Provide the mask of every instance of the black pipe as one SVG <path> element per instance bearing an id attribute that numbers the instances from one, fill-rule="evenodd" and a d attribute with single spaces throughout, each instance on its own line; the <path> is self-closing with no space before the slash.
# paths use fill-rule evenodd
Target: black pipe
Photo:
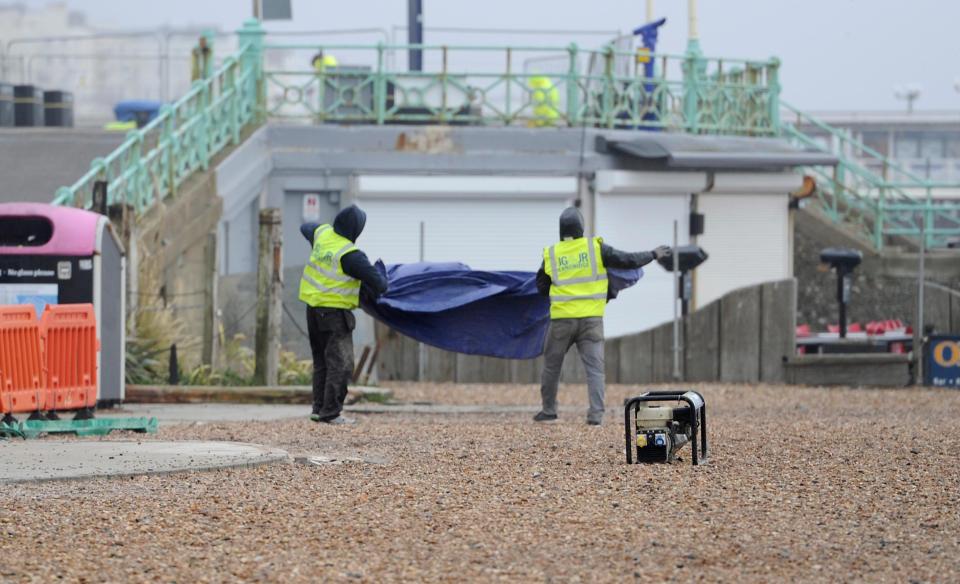
<path id="1" fill-rule="evenodd" d="M 847 313 L 846 309 L 847 301 L 847 296 L 845 286 L 847 279 L 847 272 L 839 268 L 837 272 L 838 276 L 837 280 L 838 286 L 837 293 L 837 297 L 839 304 L 839 337 L 844 340 L 847 336 Z"/>

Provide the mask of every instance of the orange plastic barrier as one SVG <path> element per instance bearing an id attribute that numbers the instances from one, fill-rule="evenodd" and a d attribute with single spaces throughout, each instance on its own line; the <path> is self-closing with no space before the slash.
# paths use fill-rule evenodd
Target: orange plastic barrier
<path id="1" fill-rule="evenodd" d="M 45 369 L 40 339 L 40 330 L 34 306 L 30 305 L 14 305 L 12 306 L 0 306 L 0 414 L 9 414 L 21 412 L 33 412 L 47 409 L 46 396 Z"/>
<path id="2" fill-rule="evenodd" d="M 97 359 L 99 344 L 96 334 L 96 322 L 93 304 L 66 304 L 62 305 L 47 305 L 40 322 L 40 331 L 46 366 L 46 410 L 65 410 L 94 407 L 97 400 Z"/>

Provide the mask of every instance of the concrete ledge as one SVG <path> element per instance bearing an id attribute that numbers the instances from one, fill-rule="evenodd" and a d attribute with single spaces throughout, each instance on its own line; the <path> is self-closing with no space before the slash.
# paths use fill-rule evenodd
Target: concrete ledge
<path id="1" fill-rule="evenodd" d="M 791 357 L 785 363 L 787 382 L 792 384 L 820 386 L 829 385 L 887 387 L 903 387 L 910 383 L 910 374 L 911 356 L 906 354 L 844 354 L 810 355 Z"/>
<path id="2" fill-rule="evenodd" d="M 267 404 L 312 404 L 312 390 L 310 386 L 188 386 L 164 385 L 127 385 L 125 401 L 131 403 L 212 403 Z M 347 404 L 362 401 L 383 402 L 391 400 L 394 394 L 389 389 L 358 386 L 354 386 L 348 390 Z"/>

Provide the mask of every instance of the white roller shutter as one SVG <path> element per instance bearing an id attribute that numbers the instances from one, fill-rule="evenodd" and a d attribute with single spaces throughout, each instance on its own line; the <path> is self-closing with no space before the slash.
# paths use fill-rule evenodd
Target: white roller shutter
<path id="1" fill-rule="evenodd" d="M 704 194 L 699 197 L 698 209 L 705 217 L 705 231 L 698 239 L 698 244 L 708 252 L 709 258 L 696 272 L 696 301 L 698 306 L 703 306 L 735 289 L 767 281 L 778 280 L 792 277 L 790 258 L 788 203 L 785 196 L 750 194 Z"/>
<path id="2" fill-rule="evenodd" d="M 558 234 L 558 219 L 562 210 L 576 198 L 576 179 L 571 177 L 387 176 L 363 176 L 358 181 L 357 203 L 368 213 L 367 225 L 358 243 L 374 261 L 380 257 L 387 263 L 412 263 L 420 260 L 421 222 L 424 229 L 424 260 L 434 262 L 462 262 L 481 270 L 511 270 L 534 271 L 539 265 L 543 247 L 556 241 Z"/>
<path id="3" fill-rule="evenodd" d="M 678 221 L 678 235 L 681 245 L 688 243 L 689 225 L 689 194 L 654 195 L 629 192 L 597 193 L 596 233 L 612 246 L 625 251 L 649 251 L 660 245 L 673 245 L 673 221 Z M 644 268 L 645 275 L 637 285 L 621 292 L 619 297 L 607 306 L 604 324 L 607 337 L 621 336 L 645 330 L 673 318 L 674 304 L 673 278 L 655 262 Z"/>

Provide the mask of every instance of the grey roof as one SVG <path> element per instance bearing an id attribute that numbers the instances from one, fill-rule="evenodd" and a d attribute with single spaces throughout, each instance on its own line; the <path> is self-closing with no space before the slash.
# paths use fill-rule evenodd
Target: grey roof
<path id="1" fill-rule="evenodd" d="M 597 136 L 596 147 L 598 152 L 629 157 L 662 165 L 666 168 L 716 170 L 780 170 L 797 166 L 820 165 L 833 166 L 837 164 L 836 156 L 818 151 L 799 149 L 781 139 L 773 138 L 741 137 L 671 134 L 655 132 L 636 133 L 628 139 L 618 136 Z"/>
<path id="2" fill-rule="evenodd" d="M 56 128 L 42 129 L 20 128 L 0 129 L 0 202 L 33 202 L 50 203 L 59 187 L 72 185 L 88 171 L 94 158 L 105 156 L 117 147 L 126 138 L 124 133 L 93 130 Z"/>

